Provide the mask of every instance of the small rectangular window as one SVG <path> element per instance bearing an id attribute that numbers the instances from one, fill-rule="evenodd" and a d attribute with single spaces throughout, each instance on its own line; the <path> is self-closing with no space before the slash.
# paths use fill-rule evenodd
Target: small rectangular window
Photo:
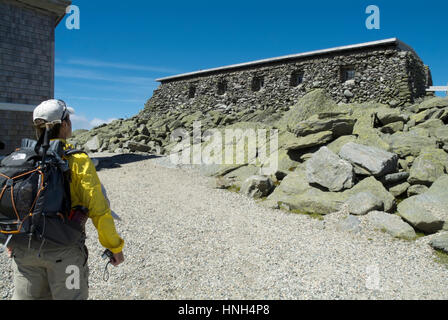
<path id="1" fill-rule="evenodd" d="M 355 69 L 351 67 L 346 67 L 341 69 L 341 81 L 344 82 L 348 80 L 352 80 L 355 79 Z"/>
<path id="2" fill-rule="evenodd" d="M 225 80 L 220 80 L 218 83 L 217 87 L 217 91 L 218 95 L 224 95 L 226 93 L 227 89 L 227 81 Z"/>
<path id="3" fill-rule="evenodd" d="M 252 81 L 252 91 L 256 92 L 261 90 L 264 86 L 264 78 L 262 77 L 254 77 Z"/>
<path id="4" fill-rule="evenodd" d="M 189 88 L 188 98 L 191 99 L 193 99 L 195 97 L 196 93 L 196 87 L 192 85 Z"/>
<path id="5" fill-rule="evenodd" d="M 291 75 L 290 84 L 292 87 L 296 87 L 303 82 L 304 73 L 300 71 L 293 71 Z"/>

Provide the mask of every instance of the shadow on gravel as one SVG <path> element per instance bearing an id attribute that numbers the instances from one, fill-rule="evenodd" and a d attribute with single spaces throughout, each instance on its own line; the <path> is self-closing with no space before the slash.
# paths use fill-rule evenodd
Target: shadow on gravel
<path id="1" fill-rule="evenodd" d="M 124 164 L 151 159 L 159 158 L 161 156 L 153 155 L 149 155 L 129 154 L 120 154 L 112 156 L 103 156 L 93 157 L 92 160 L 96 159 L 100 162 L 96 167 L 97 171 L 104 169 L 120 168 L 122 164 Z"/>

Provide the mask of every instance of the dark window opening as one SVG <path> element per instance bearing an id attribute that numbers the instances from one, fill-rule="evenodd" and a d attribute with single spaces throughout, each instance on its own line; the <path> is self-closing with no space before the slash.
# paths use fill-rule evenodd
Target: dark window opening
<path id="1" fill-rule="evenodd" d="M 196 87 L 194 86 L 190 86 L 188 96 L 189 100 L 190 99 L 194 98 L 196 94 Z"/>
<path id="2" fill-rule="evenodd" d="M 226 93 L 227 89 L 227 81 L 223 80 L 221 80 L 220 82 L 219 80 L 217 87 L 217 91 L 218 95 L 224 95 Z"/>
<path id="3" fill-rule="evenodd" d="M 344 82 L 348 80 L 352 80 L 355 79 L 355 72 L 354 68 L 348 67 L 341 69 L 341 81 Z"/>
<path id="4" fill-rule="evenodd" d="M 252 81 L 252 91 L 256 92 L 261 90 L 263 88 L 264 84 L 264 78 L 262 77 L 254 77 Z"/>
<path id="5" fill-rule="evenodd" d="M 293 73 L 292 71 L 290 84 L 292 87 L 296 87 L 300 84 L 303 83 L 304 73 L 300 71 L 294 71 Z"/>

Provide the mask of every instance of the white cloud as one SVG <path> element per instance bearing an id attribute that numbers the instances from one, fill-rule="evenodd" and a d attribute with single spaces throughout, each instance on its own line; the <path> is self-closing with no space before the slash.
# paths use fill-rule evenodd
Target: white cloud
<path id="1" fill-rule="evenodd" d="M 179 73 L 179 71 L 170 68 L 153 66 L 137 65 L 133 64 L 121 63 L 108 62 L 96 60 L 84 59 L 72 59 L 67 62 L 68 64 L 84 66 L 91 67 L 101 67 L 121 69 L 129 70 L 144 71 L 154 72 L 167 73 Z"/>
<path id="2" fill-rule="evenodd" d="M 117 119 L 115 118 L 110 118 L 106 120 L 97 118 L 91 119 L 91 120 L 86 117 L 82 115 L 80 115 L 74 114 L 70 116 L 72 124 L 72 130 L 83 129 L 87 129 L 89 130 L 95 127 L 105 123 L 109 123 Z"/>
<path id="3" fill-rule="evenodd" d="M 83 70 L 72 68 L 56 68 L 55 75 L 57 77 L 63 78 L 80 79 L 94 80 L 115 82 L 131 84 L 144 85 L 153 85 L 155 80 L 153 78 L 124 76 L 108 75 L 88 70 Z"/>

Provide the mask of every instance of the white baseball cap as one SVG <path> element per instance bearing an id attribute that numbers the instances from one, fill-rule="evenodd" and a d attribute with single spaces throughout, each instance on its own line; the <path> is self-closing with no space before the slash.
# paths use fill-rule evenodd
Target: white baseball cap
<path id="1" fill-rule="evenodd" d="M 74 109 L 70 107 L 66 106 L 65 102 L 62 100 L 51 99 L 45 101 L 40 104 L 34 109 L 33 116 L 33 122 L 37 125 L 46 123 L 57 124 L 62 122 L 66 118 L 67 114 L 74 114 Z"/>

